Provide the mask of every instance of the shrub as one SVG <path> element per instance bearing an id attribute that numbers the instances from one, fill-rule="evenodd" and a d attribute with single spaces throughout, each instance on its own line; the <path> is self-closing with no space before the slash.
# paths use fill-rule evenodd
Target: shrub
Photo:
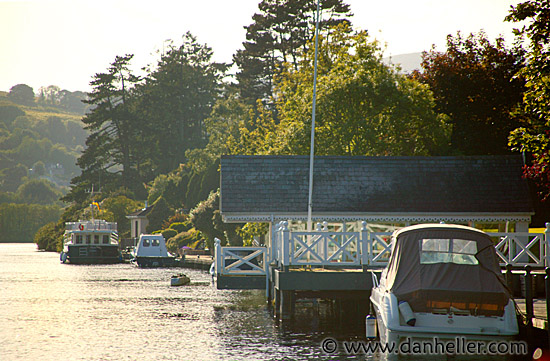
<path id="1" fill-rule="evenodd" d="M 200 232 L 194 229 L 190 229 L 192 230 L 179 233 L 175 236 L 169 239 L 167 243 L 167 247 L 170 252 L 175 253 L 183 246 L 189 246 L 202 240 L 202 236 Z"/>
<path id="2" fill-rule="evenodd" d="M 192 225 L 190 221 L 185 221 L 187 222 L 180 222 L 172 223 L 169 228 L 177 231 L 177 233 L 188 231 L 192 228 Z"/>
<path id="3" fill-rule="evenodd" d="M 176 230 L 172 229 L 167 229 L 163 230 L 159 233 L 162 233 L 163 237 L 167 240 L 177 235 L 179 233 Z"/>

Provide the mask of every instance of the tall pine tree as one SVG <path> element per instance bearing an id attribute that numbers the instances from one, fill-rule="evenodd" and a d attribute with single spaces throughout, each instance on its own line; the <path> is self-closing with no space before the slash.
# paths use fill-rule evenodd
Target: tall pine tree
<path id="1" fill-rule="evenodd" d="M 316 9 L 317 0 L 262 0 L 259 6 L 259 12 L 253 16 L 253 23 L 246 27 L 246 40 L 243 44 L 244 49 L 238 50 L 233 59 L 239 70 L 236 75 L 241 96 L 246 102 L 253 105 L 258 99 L 266 101 L 271 97 L 273 88 L 273 78 L 276 74 L 279 66 L 284 62 L 288 62 L 297 67 L 299 60 L 299 53 L 304 51 L 306 43 L 314 37 Z M 345 22 L 350 23 L 347 17 L 351 17 L 350 7 L 341 0 L 321 0 L 321 16 L 320 29 L 326 33 L 330 27 Z"/>

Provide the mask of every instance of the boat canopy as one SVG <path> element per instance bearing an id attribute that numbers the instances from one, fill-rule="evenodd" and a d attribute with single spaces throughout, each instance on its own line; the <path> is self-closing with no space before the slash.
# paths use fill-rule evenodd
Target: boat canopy
<path id="1" fill-rule="evenodd" d="M 487 315 L 498 315 L 503 313 L 509 297 L 500 269 L 492 240 L 485 232 L 469 227 L 456 225 L 426 224 L 403 228 L 392 235 L 392 251 L 388 265 L 382 274 L 381 283 L 401 301 L 407 301 L 415 312 L 433 311 L 437 309 L 452 309 Z"/>

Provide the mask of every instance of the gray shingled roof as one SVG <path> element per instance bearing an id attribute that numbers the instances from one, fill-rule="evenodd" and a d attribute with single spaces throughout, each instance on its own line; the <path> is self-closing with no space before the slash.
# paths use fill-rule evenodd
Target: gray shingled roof
<path id="1" fill-rule="evenodd" d="M 532 214 L 533 210 L 526 181 L 521 176 L 523 163 L 520 155 L 502 156 L 450 157 L 344 157 L 328 156 L 315 158 L 313 196 L 313 213 L 350 214 L 376 213 L 380 212 L 396 214 L 413 213 L 517 213 Z M 307 213 L 309 156 L 221 156 L 221 198 L 220 207 L 222 214 L 262 214 Z"/>
<path id="2" fill-rule="evenodd" d="M 143 208 L 131 213 L 126 216 L 128 218 L 134 218 L 145 217 L 149 214 L 152 209 L 152 206 L 148 206 L 150 207 Z"/>

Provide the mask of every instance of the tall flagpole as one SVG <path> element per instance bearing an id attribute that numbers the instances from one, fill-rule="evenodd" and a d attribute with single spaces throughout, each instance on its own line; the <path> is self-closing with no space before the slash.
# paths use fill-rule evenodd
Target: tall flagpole
<path id="1" fill-rule="evenodd" d="M 318 44 L 319 32 L 320 4 L 320 0 L 317 0 L 317 12 L 316 16 L 315 37 L 315 45 L 314 68 L 313 93 L 312 106 L 312 116 L 311 131 L 310 150 L 309 173 L 309 182 L 308 205 L 308 212 L 307 225 L 308 231 L 312 231 L 312 202 L 313 180 L 314 156 L 314 149 L 315 127 L 316 103 L 316 93 L 317 71 Z"/>

